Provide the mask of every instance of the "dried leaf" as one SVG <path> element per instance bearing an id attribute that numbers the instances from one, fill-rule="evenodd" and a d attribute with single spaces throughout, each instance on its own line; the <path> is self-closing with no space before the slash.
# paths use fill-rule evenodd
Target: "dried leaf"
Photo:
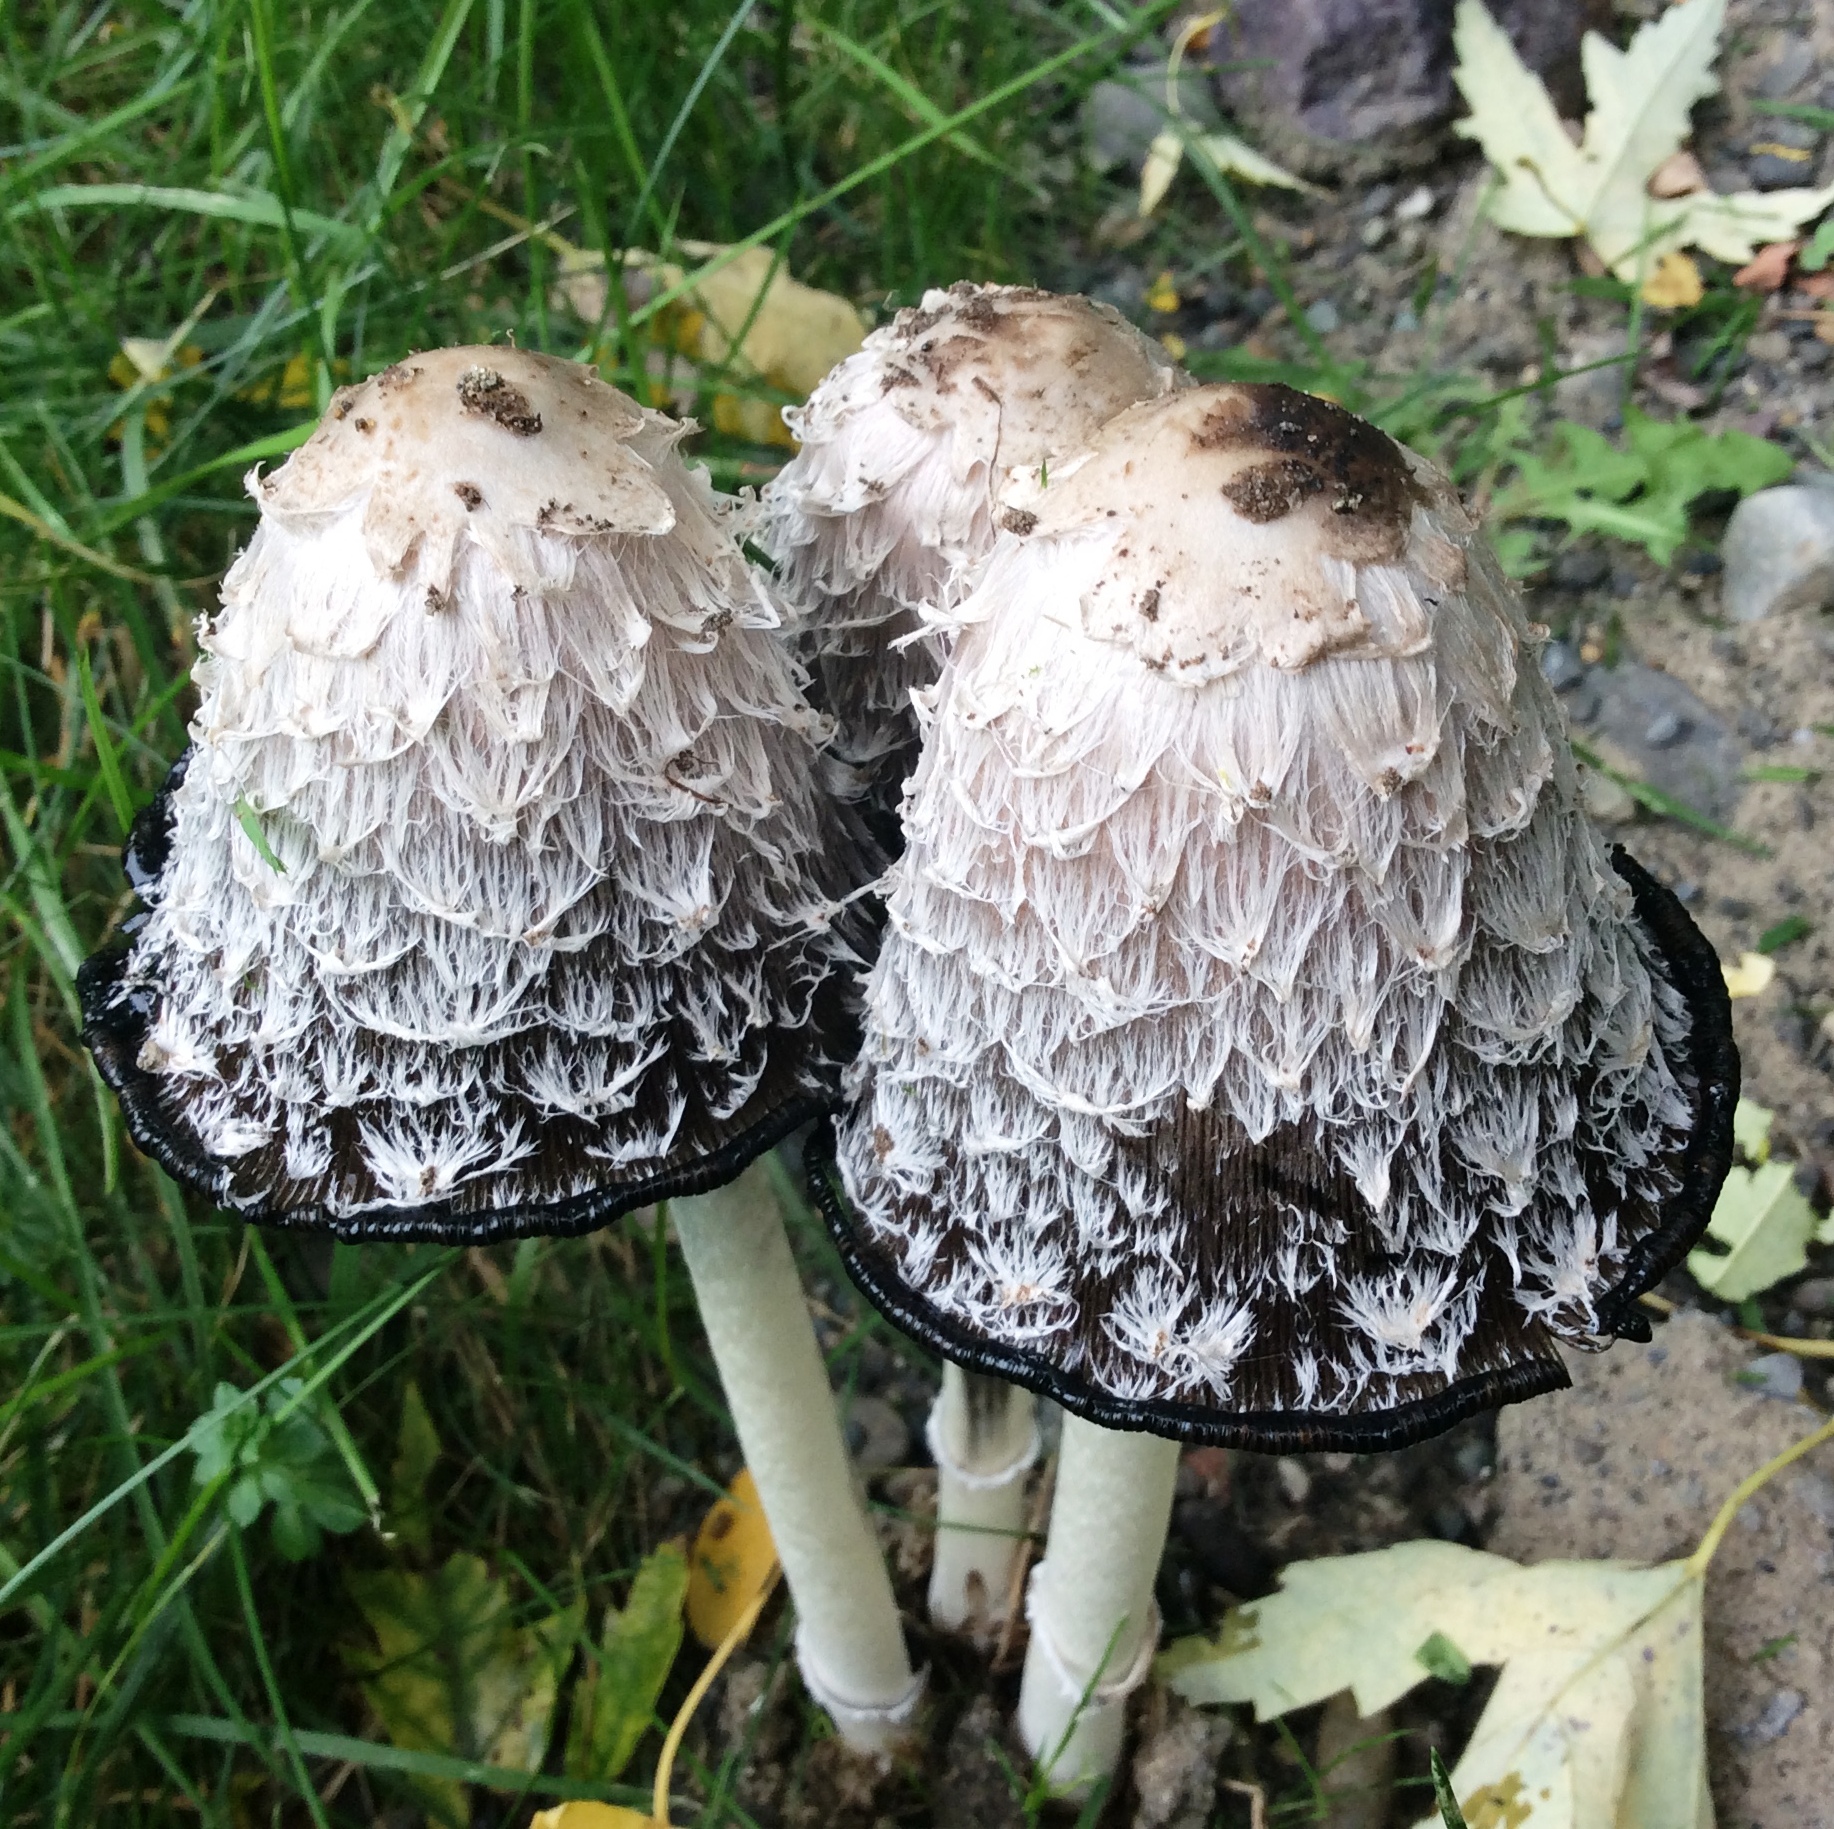
<path id="1" fill-rule="evenodd" d="M 1759 1166 L 1769 1159 L 1770 1148 L 1769 1134 L 1774 1122 L 1774 1113 L 1752 1101 L 1740 1099 L 1735 1107 L 1734 1122 L 1734 1145 L 1750 1165 Z"/>
<path id="2" fill-rule="evenodd" d="M 1732 264 L 1744 264 L 1760 246 L 1785 240 L 1834 203 L 1834 187 L 1720 195 L 1705 189 L 1671 197 L 1651 197 L 1650 181 L 1683 145 L 1693 105 L 1720 87 L 1712 72 L 1726 0 L 1682 0 L 1639 29 L 1623 52 L 1593 32 L 1581 44 L 1590 107 L 1580 145 L 1570 139 L 1549 96 L 1480 0 L 1459 0 L 1454 37 L 1459 62 L 1453 76 L 1472 111 L 1456 131 L 1479 142 L 1503 181 L 1489 209 L 1500 228 L 1531 236 L 1584 236 L 1618 279 L 1634 282 L 1668 253 L 1691 246 Z"/>
<path id="3" fill-rule="evenodd" d="M 1705 172 L 1696 156 L 1690 151 L 1683 149 L 1672 154 L 1659 165 L 1649 178 L 1646 188 L 1652 197 L 1667 199 L 1694 194 L 1709 188 Z"/>
<path id="4" fill-rule="evenodd" d="M 740 1469 L 726 1496 L 712 1505 L 700 1527 L 691 1552 L 686 1606 L 689 1627 L 701 1644 L 709 1650 L 719 1647 L 743 1612 L 772 1581 L 776 1565 L 775 1546 L 749 1469 Z"/>
<path id="5" fill-rule="evenodd" d="M 1661 256 L 1642 288 L 1642 298 L 1646 304 L 1659 309 L 1684 309 L 1699 303 L 1704 296 L 1705 288 L 1698 266 L 1689 255 L 1677 251 L 1671 251 Z"/>
<path id="6" fill-rule="evenodd" d="M 1725 1248 L 1716 1251 L 1704 1243 L 1689 1253 L 1688 1268 L 1704 1289 L 1726 1302 L 1736 1303 L 1802 1271 L 1807 1265 L 1806 1245 L 1817 1236 L 1818 1218 L 1795 1184 L 1793 1163 L 1772 1160 L 1753 1170 L 1736 1165 L 1730 1170 L 1708 1226 L 1707 1237 Z"/>
<path id="7" fill-rule="evenodd" d="M 581 1679 L 574 1694 L 566 1757 L 568 1775 L 604 1783 L 622 1774 L 652 1721 L 656 1704 L 683 1638 L 682 1614 L 689 1583 L 688 1558 L 681 1543 L 665 1544 L 648 1556 L 636 1572 L 624 1609 L 607 1612 L 598 1661 Z"/>
<path id="8" fill-rule="evenodd" d="M 1271 160 L 1230 131 L 1218 130 L 1196 136 L 1196 143 L 1220 171 L 1256 185 L 1285 188 L 1317 196 L 1325 194 L 1319 188 Z M 1185 140 L 1174 128 L 1168 128 L 1157 134 L 1149 147 L 1141 174 L 1139 215 L 1150 216 L 1162 201 L 1185 156 Z"/>
<path id="9" fill-rule="evenodd" d="M 1167 269 L 1161 272 L 1145 295 L 1144 302 L 1149 309 L 1157 313 L 1168 314 L 1179 310 L 1181 299 L 1174 283 L 1171 271 Z"/>
<path id="10" fill-rule="evenodd" d="M 1184 1641 L 1159 1660 L 1162 1674 L 1187 1701 L 1253 1704 L 1261 1720 L 1311 1704 L 1349 1685 L 1361 1714 L 1390 1705 L 1428 1676 L 1417 1651 L 1437 1633 L 1474 1664 L 1501 1666 L 1501 1675 L 1451 1783 L 1471 1829 L 1705 1829 L 1709 1822 L 1701 1703 L 1700 1576 L 1684 1561 L 1647 1569 L 1616 1563 L 1549 1563 L 1530 1568 L 1450 1543 L 1419 1543 L 1288 1567 L 1277 1595 L 1230 1613 L 1216 1641 Z"/>
<path id="11" fill-rule="evenodd" d="M 754 382 L 799 400 L 805 398 L 835 365 L 859 349 L 867 329 L 860 313 L 848 300 L 793 279 L 767 247 L 749 248 L 695 282 L 666 315 L 674 348 L 703 367 L 722 368 L 733 380 Z M 715 395 L 713 417 L 719 429 L 763 443 L 794 445 L 775 401 L 734 392 Z M 606 315 L 607 294 L 604 266 L 597 253 L 562 243 L 560 291 L 578 315 L 595 324 Z M 623 255 L 623 273 L 636 301 L 674 289 L 687 274 L 682 266 L 639 248 Z M 687 258 L 709 263 L 726 252 L 722 244 L 686 241 L 676 244 Z"/>
<path id="12" fill-rule="evenodd" d="M 475 1557 L 458 1554 L 430 1575 L 389 1569 L 348 1574 L 348 1590 L 374 1637 L 374 1645 L 347 1646 L 345 1655 L 389 1741 L 403 1749 L 435 1751 L 528 1772 L 541 1770 L 557 1692 L 583 1621 L 583 1602 L 525 1627 L 516 1623 L 507 1585 Z M 456 1781 L 415 1777 L 411 1781 L 437 1823 L 463 1829 L 470 1817 L 463 1787 Z"/>
<path id="13" fill-rule="evenodd" d="M 1761 249 L 1755 258 L 1733 275 L 1733 282 L 1736 287 L 1763 292 L 1778 291 L 1788 280 L 1792 261 L 1803 245 L 1800 238 L 1768 244 Z"/>
<path id="14" fill-rule="evenodd" d="M 595 1801 L 570 1801 L 534 1814 L 528 1829 L 659 1829 L 657 1819 L 624 1806 L 614 1806 Z"/>
<path id="15" fill-rule="evenodd" d="M 1777 968 L 1774 959 L 1761 953 L 1746 951 L 1736 966 L 1722 964 L 1722 973 L 1729 996 L 1735 999 L 1756 997 L 1769 987 L 1775 977 Z"/>

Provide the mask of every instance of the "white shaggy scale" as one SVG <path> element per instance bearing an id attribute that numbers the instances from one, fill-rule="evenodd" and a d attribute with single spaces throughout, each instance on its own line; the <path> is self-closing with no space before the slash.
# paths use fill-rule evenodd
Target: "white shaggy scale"
<path id="1" fill-rule="evenodd" d="M 1695 1105 L 1688 1008 L 1665 976 L 1580 798 L 1556 708 L 1518 604 L 1444 479 L 1347 415 L 1281 388 L 1201 388 L 1125 412 L 1074 474 L 1030 482 L 1027 531 L 1008 531 L 948 621 L 954 639 L 905 811 L 907 848 L 891 880 L 889 935 L 870 980 L 868 1038 L 838 1145 L 844 1181 L 881 1286 L 906 1288 L 951 1333 L 1141 1426 L 1177 1430 L 1208 1417 L 1354 1417 L 1436 1402 L 1451 1388 L 1554 1360 L 1552 1340 L 1594 1341 L 1601 1300 L 1675 1191 Z"/>
<path id="2" fill-rule="evenodd" d="M 263 518 L 205 631 L 190 762 L 168 805 L 169 841 L 110 1007 L 142 1011 L 145 1031 L 127 1062 L 148 1119 L 233 1208 L 366 1230 L 526 1229 L 526 1208 L 605 1200 L 783 1118 L 829 1088 L 848 1047 L 836 967 L 857 963 L 844 898 L 873 868 L 815 793 L 815 722 L 770 634 L 777 611 L 739 551 L 737 509 L 676 455 L 685 428 L 645 410 L 572 363 L 492 348 L 422 354 L 337 397 L 323 426 L 277 474 L 250 482 Z"/>
<path id="3" fill-rule="evenodd" d="M 838 726 L 827 760 L 835 791 L 895 806 L 899 787 L 915 761 L 918 731 L 910 693 L 935 681 L 944 647 L 924 613 L 945 607 L 996 537 L 997 496 L 1010 471 L 1075 455 L 1115 411 L 1186 384 L 1166 353 L 1108 306 L 1022 287 L 963 284 L 930 291 L 836 368 L 801 408 L 785 410 L 802 450 L 765 489 L 759 542 L 777 563 L 797 634 Z"/>

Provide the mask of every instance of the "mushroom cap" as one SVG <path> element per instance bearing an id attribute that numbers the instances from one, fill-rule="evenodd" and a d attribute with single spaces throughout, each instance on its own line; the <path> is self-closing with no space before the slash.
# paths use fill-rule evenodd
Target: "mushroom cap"
<path id="1" fill-rule="evenodd" d="M 777 563 L 799 643 L 836 725 L 834 787 L 851 796 L 874 793 L 891 807 L 916 755 L 917 729 L 909 694 L 934 682 L 943 650 L 923 633 L 922 610 L 946 602 L 994 541 L 997 494 L 1011 469 L 1049 464 L 1078 453 L 1117 410 L 1184 385 L 1185 378 L 1163 349 L 1108 306 L 1024 287 L 963 284 L 925 294 L 832 371 L 802 408 L 785 410 L 802 450 L 764 490 L 759 542 Z"/>
<path id="2" fill-rule="evenodd" d="M 271 477 L 250 477 L 262 523 L 224 582 L 221 611 L 203 634 L 192 745 L 130 841 L 125 862 L 146 907 L 81 973 L 86 1036 L 143 1149 L 244 1216 L 367 1237 L 470 1239 L 585 1230 L 653 1198 L 715 1185 L 829 1102 L 858 1033 L 845 982 L 871 939 L 847 897 L 880 866 L 855 824 L 816 794 L 815 719 L 773 637 L 779 614 L 739 547 L 741 516 L 675 453 L 686 428 L 638 406 L 583 367 L 510 348 L 420 354 L 337 396 L 315 434 Z"/>
<path id="3" fill-rule="evenodd" d="M 888 933 L 869 983 L 866 1041 L 834 1139 L 839 1175 L 817 1172 L 818 1190 L 853 1274 L 890 1317 L 955 1359 L 1045 1392 L 1099 1424 L 1260 1449 L 1392 1447 L 1567 1380 L 1555 1345 L 1639 1333 L 1636 1302 L 1704 1229 L 1729 1160 L 1738 1068 L 1717 960 L 1673 897 L 1600 835 L 1584 813 L 1560 718 L 1518 602 L 1444 477 L 1341 409 L 1274 385 L 1197 388 L 1120 414 L 1074 474 L 1035 484 L 950 621 L 956 636 L 905 811 L 907 847 L 891 878 Z"/>

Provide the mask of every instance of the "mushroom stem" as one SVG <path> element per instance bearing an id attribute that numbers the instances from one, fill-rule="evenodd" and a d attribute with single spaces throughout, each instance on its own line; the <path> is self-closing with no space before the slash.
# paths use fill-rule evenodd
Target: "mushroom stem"
<path id="1" fill-rule="evenodd" d="M 743 1452 L 761 1499 L 798 1618 L 796 1652 L 805 1683 L 851 1748 L 876 1755 L 892 1751 L 907 1734 L 923 1685 L 911 1666 L 886 1565 L 855 1488 L 835 1403 L 765 1163 L 758 1161 L 725 1188 L 671 1202 L 671 1214 Z"/>
<path id="2" fill-rule="evenodd" d="M 1152 1588 L 1169 1524 L 1179 1444 L 1145 1434 L 1114 1432 L 1066 1415 L 1059 1457 L 1056 1493 L 1044 1560 L 1032 1574 L 1026 1605 L 1032 1634 L 1023 1673 L 1019 1712 L 1020 1732 L 1046 1783 L 1056 1792 L 1075 1792 L 1114 1770 L 1118 1764 L 1127 1697 L 1149 1671 L 1160 1623 Z"/>
<path id="3" fill-rule="evenodd" d="M 929 1419 L 928 1440 L 938 1468 L 937 1534 L 928 1598 L 932 1622 L 947 1629 L 984 1632 L 999 1625 L 1006 1615 L 1014 1560 L 1023 1537 L 1027 1481 L 1039 1449 L 1035 1401 L 1031 1394 L 994 1377 L 967 1372 L 952 1363 L 945 1365 L 941 1390 Z"/>

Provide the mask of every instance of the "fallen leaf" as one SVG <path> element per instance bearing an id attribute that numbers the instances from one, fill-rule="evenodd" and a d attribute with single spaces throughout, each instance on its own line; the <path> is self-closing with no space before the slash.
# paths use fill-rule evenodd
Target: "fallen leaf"
<path id="1" fill-rule="evenodd" d="M 695 281 L 663 317 L 674 348 L 703 368 L 723 369 L 730 379 L 804 399 L 835 365 L 859 349 L 866 333 L 865 320 L 848 300 L 793 279 L 768 248 L 750 248 Z M 718 429 L 762 443 L 793 446 L 778 403 L 757 393 L 722 391 L 713 398 L 713 419 Z M 607 313 L 605 264 L 595 252 L 560 243 L 562 295 L 580 317 L 596 325 Z M 674 289 L 689 275 L 681 265 L 639 248 L 623 255 L 623 273 L 633 304 Z M 721 244 L 685 241 L 676 245 L 689 258 L 709 264 L 726 251 Z"/>
<path id="2" fill-rule="evenodd" d="M 710 1508 L 700 1527 L 690 1555 L 686 1605 L 688 1623 L 697 1640 L 710 1651 L 721 1644 L 745 1610 L 773 1579 L 777 1561 L 774 1543 L 749 1468 L 736 1475 L 727 1494 Z"/>
<path id="3" fill-rule="evenodd" d="M 1498 1681 L 1451 1780 L 1471 1829 L 1604 1829 L 1618 1824 L 1687 1829 L 1709 1824 L 1701 1701 L 1700 1577 L 1686 1561 L 1646 1569 L 1611 1562 L 1556 1562 L 1525 1568 L 1504 1558 L 1445 1542 L 1414 1542 L 1379 1551 L 1292 1565 L 1283 1572 L 1279 1593 L 1227 1615 L 1219 1638 L 1175 1644 L 1159 1661 L 1160 1673 L 1186 1701 L 1214 1704 L 1250 1702 L 1262 1721 L 1351 1688 L 1360 1715 L 1389 1706 L 1428 1677 L 1418 1652 L 1438 1634 L 1472 1664 L 1501 1667 Z"/>
<path id="4" fill-rule="evenodd" d="M 668 1543 L 651 1553 L 639 1567 L 623 1609 L 608 1611 L 596 1664 L 591 1664 L 574 1691 L 565 1767 L 569 1775 L 602 1783 L 614 1780 L 623 1772 L 652 1721 L 656 1704 L 683 1637 L 682 1617 L 689 1581 L 688 1558 L 680 1543 Z"/>
<path id="5" fill-rule="evenodd" d="M 1646 304 L 1659 309 L 1684 309 L 1699 303 L 1704 295 L 1705 287 L 1697 265 L 1688 254 L 1672 250 L 1662 255 L 1642 287 L 1642 298 Z"/>
<path id="6" fill-rule="evenodd" d="M 1266 157 L 1238 136 L 1224 129 L 1193 136 L 1193 142 L 1219 171 L 1257 185 L 1285 188 L 1317 196 L 1326 194 L 1317 187 Z M 1153 214 L 1183 163 L 1187 141 L 1176 129 L 1168 128 L 1156 135 L 1148 150 L 1141 174 L 1139 214 L 1143 217 Z"/>
<path id="7" fill-rule="evenodd" d="M 1634 282 L 1669 252 L 1692 246 L 1728 263 L 1743 264 L 1763 245 L 1783 241 L 1834 203 L 1834 187 L 1720 194 L 1705 189 L 1662 199 L 1649 195 L 1650 180 L 1682 146 L 1693 105 L 1720 88 L 1712 70 L 1727 0 L 1683 0 L 1641 26 L 1624 51 L 1588 31 L 1581 45 L 1590 108 L 1579 145 L 1570 139 L 1546 90 L 1480 0 L 1459 0 L 1454 35 L 1458 61 L 1453 77 L 1472 112 L 1455 130 L 1478 141 L 1503 182 L 1489 204 L 1492 219 L 1507 231 L 1536 237 L 1584 236 L 1618 279 Z"/>
<path id="8" fill-rule="evenodd" d="M 1689 1253 L 1688 1268 L 1702 1288 L 1727 1303 L 1737 1303 L 1803 1270 L 1807 1264 L 1806 1245 L 1817 1236 L 1819 1222 L 1811 1206 L 1796 1186 L 1794 1164 L 1772 1160 L 1754 1169 L 1734 1165 L 1728 1174 L 1708 1226 L 1707 1238 L 1724 1248 L 1716 1250 L 1704 1243 Z"/>
<path id="9" fill-rule="evenodd" d="M 552 1808 L 538 1812 L 532 1818 L 528 1829 L 658 1829 L 657 1819 L 624 1806 L 614 1806 L 595 1801 L 568 1801 Z"/>
<path id="10" fill-rule="evenodd" d="M 1729 996 L 1735 999 L 1756 997 L 1769 987 L 1776 975 L 1776 962 L 1766 955 L 1750 951 L 1743 953 L 1737 966 L 1722 965 L 1722 973 Z"/>
<path id="11" fill-rule="evenodd" d="M 1733 1124 L 1735 1145 L 1742 1157 L 1752 1166 L 1760 1166 L 1768 1159 L 1770 1151 L 1769 1133 L 1774 1122 L 1774 1113 L 1750 1100 L 1741 1099 L 1736 1103 Z"/>
<path id="12" fill-rule="evenodd" d="M 507 1586 L 479 1558 L 457 1553 L 430 1575 L 394 1569 L 351 1572 L 346 1579 L 351 1596 L 374 1637 L 374 1644 L 347 1646 L 344 1655 L 391 1744 L 405 1749 L 435 1751 L 528 1773 L 542 1769 L 559 1683 L 573 1652 L 583 1618 L 583 1602 L 527 1625 L 518 1625 Z M 470 1817 L 464 1787 L 456 1781 L 414 1776 L 410 1780 L 436 1822 L 463 1829 Z"/>
<path id="13" fill-rule="evenodd" d="M 599 1804 L 588 1800 L 554 1805 L 553 1810 L 537 1810 L 529 1820 L 529 1829 L 658 1829 L 655 1817 L 643 1815 L 640 1811 L 626 1809 L 623 1804 Z"/>
<path id="14" fill-rule="evenodd" d="M 1799 238 L 1768 244 L 1759 251 L 1757 256 L 1734 274 L 1732 283 L 1739 288 L 1763 292 L 1776 292 L 1787 282 L 1793 260 L 1804 244 Z"/>

